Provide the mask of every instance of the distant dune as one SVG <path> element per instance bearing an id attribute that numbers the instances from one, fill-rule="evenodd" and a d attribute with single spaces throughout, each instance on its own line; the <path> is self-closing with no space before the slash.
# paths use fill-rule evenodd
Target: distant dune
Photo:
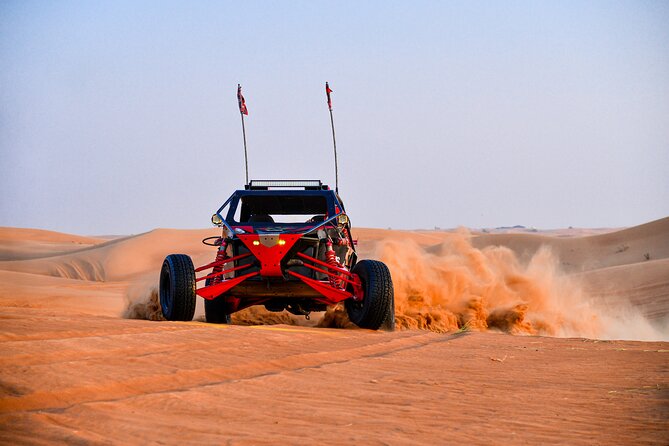
<path id="1" fill-rule="evenodd" d="M 524 312 L 521 323 L 532 318 L 533 299 L 551 299 L 564 276 L 572 288 L 567 292 L 603 302 L 605 307 L 635 309 L 662 327 L 669 322 L 669 217 L 632 228 L 595 235 L 563 237 L 532 233 L 504 233 L 490 234 L 471 232 L 464 229 L 455 231 L 405 231 L 357 228 L 352 235 L 360 240 L 358 250 L 361 258 L 379 258 L 389 264 L 396 281 L 397 305 L 406 311 L 436 317 L 435 308 L 450 310 L 440 315 L 442 325 L 405 320 L 408 326 L 446 331 L 459 328 L 469 320 L 465 314 L 477 306 L 488 315 L 504 306 L 530 305 Z M 196 264 L 207 263 L 213 256 L 213 249 L 200 243 L 201 239 L 218 233 L 216 229 L 196 230 L 157 229 L 143 234 L 109 240 L 30 229 L 0 228 L 0 270 L 7 279 L 3 286 L 11 288 L 15 297 L 22 294 L 20 285 L 29 282 L 35 286 L 51 277 L 78 281 L 72 289 L 83 288 L 96 292 L 111 288 L 118 289 L 138 283 L 156 282 L 163 258 L 169 253 L 185 253 L 192 256 Z M 533 287 L 534 295 L 511 289 L 509 282 L 521 278 Z M 501 294 L 507 295 L 496 307 L 494 302 Z M 484 320 L 476 322 L 477 328 L 486 328 Z M 544 303 L 539 303 L 542 311 L 546 310 Z M 454 279 L 463 282 L 454 286 Z M 546 319 L 538 324 L 551 323 Z M 586 330 L 584 334 L 597 335 Z"/>
<path id="2" fill-rule="evenodd" d="M 20 260 L 52 256 L 80 249 L 83 247 L 94 245 L 104 241 L 100 239 L 60 233 L 51 231 L 28 229 L 0 227 L 0 261 L 5 260 Z"/>
<path id="3" fill-rule="evenodd" d="M 254 309 L 234 315 L 233 326 L 124 319 L 124 317 L 160 320 L 156 290 L 161 263 L 168 253 L 187 253 L 200 265 L 213 259 L 213 248 L 200 244 L 202 238 L 219 234 L 217 229 L 189 230 L 158 229 L 130 237 L 86 237 L 32 229 L 0 228 L 0 443 L 5 444 L 185 444 L 340 444 L 344 443 L 423 444 L 461 443 L 516 444 L 519 438 L 530 444 L 665 444 L 669 434 L 669 377 L 667 373 L 669 326 L 669 218 L 622 230 L 508 231 L 403 231 L 358 228 L 353 233 L 361 258 L 379 258 L 390 266 L 395 289 L 397 331 L 383 333 L 352 328 L 343 312 L 335 308 L 309 321 L 291 315 Z M 195 319 L 202 320 L 201 301 Z"/>

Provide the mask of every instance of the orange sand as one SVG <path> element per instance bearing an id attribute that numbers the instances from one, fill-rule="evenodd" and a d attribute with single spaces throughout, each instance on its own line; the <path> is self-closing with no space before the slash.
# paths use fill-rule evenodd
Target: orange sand
<path id="1" fill-rule="evenodd" d="M 234 316 L 235 326 L 214 326 L 199 322 L 177 323 L 122 319 L 121 314 L 157 318 L 153 290 L 164 255 L 174 252 L 190 253 L 198 264 L 213 258 L 212 250 L 198 241 L 218 230 L 157 230 L 136 236 L 110 240 L 26 229 L 0 227 L 0 444 L 102 443 L 106 444 L 187 443 L 212 444 L 443 444 L 467 442 L 477 444 L 665 444 L 669 434 L 669 343 L 663 342 L 592 340 L 586 338 L 667 340 L 669 333 L 669 222 L 669 218 L 615 232 L 566 230 L 538 233 L 355 230 L 361 256 L 379 258 L 389 263 L 395 284 L 398 328 L 394 333 L 307 327 L 348 326 L 345 316 L 335 310 L 308 323 L 291 315 L 252 310 Z M 203 316 L 200 301 L 195 319 Z"/>

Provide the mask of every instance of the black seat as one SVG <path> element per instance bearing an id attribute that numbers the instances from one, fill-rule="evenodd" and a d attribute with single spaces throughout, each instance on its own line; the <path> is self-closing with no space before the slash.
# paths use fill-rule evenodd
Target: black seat
<path id="1" fill-rule="evenodd" d="M 326 215 L 316 215 L 307 220 L 307 223 L 314 223 L 321 222 L 325 221 L 326 217 Z"/>
<path id="2" fill-rule="evenodd" d="M 265 214 L 254 214 L 249 217 L 248 222 L 253 223 L 253 222 L 270 223 L 274 223 L 274 222 L 273 218 L 269 215 Z"/>

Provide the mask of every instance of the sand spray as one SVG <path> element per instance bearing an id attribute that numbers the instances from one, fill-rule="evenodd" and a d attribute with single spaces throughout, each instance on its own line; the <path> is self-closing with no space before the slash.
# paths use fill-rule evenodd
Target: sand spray
<path id="1" fill-rule="evenodd" d="M 658 330 L 633 308 L 606 308 L 585 293 L 579 279 L 561 272 L 559 260 L 548 246 L 541 246 L 527 262 L 521 263 L 514 252 L 502 246 L 490 246 L 479 250 L 472 246 L 470 233 L 465 229 L 455 232 L 438 245 L 422 246 L 412 240 L 389 238 L 376 241 L 366 247 L 365 257 L 378 259 L 387 264 L 392 274 L 395 296 L 396 329 L 417 329 L 443 333 L 461 330 L 484 331 L 488 330 L 515 334 L 612 339 L 669 340 L 669 330 Z M 232 315 L 232 323 L 241 325 L 283 324 L 341 328 L 353 328 L 342 305 L 337 305 L 320 314 L 314 313 L 311 321 L 286 313 L 272 313 L 261 307 L 253 307 Z M 126 294 L 127 306 L 122 317 L 154 320 L 162 320 L 158 294 L 157 277 L 146 276 L 132 284 Z M 195 320 L 204 320 L 202 304 L 198 298 Z"/>

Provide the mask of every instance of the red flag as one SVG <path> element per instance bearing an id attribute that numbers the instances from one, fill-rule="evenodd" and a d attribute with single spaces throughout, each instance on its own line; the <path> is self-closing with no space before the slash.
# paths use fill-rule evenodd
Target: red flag
<path id="1" fill-rule="evenodd" d="M 330 88 L 328 82 L 326 82 L 325 88 L 327 97 L 327 101 L 330 112 L 332 110 L 332 106 L 330 93 L 333 92 Z"/>
<path id="2" fill-rule="evenodd" d="M 241 87 L 239 83 L 238 85 L 238 93 L 237 91 L 239 109 L 241 114 L 248 115 L 248 111 L 245 102 L 245 100 L 241 92 Z"/>

